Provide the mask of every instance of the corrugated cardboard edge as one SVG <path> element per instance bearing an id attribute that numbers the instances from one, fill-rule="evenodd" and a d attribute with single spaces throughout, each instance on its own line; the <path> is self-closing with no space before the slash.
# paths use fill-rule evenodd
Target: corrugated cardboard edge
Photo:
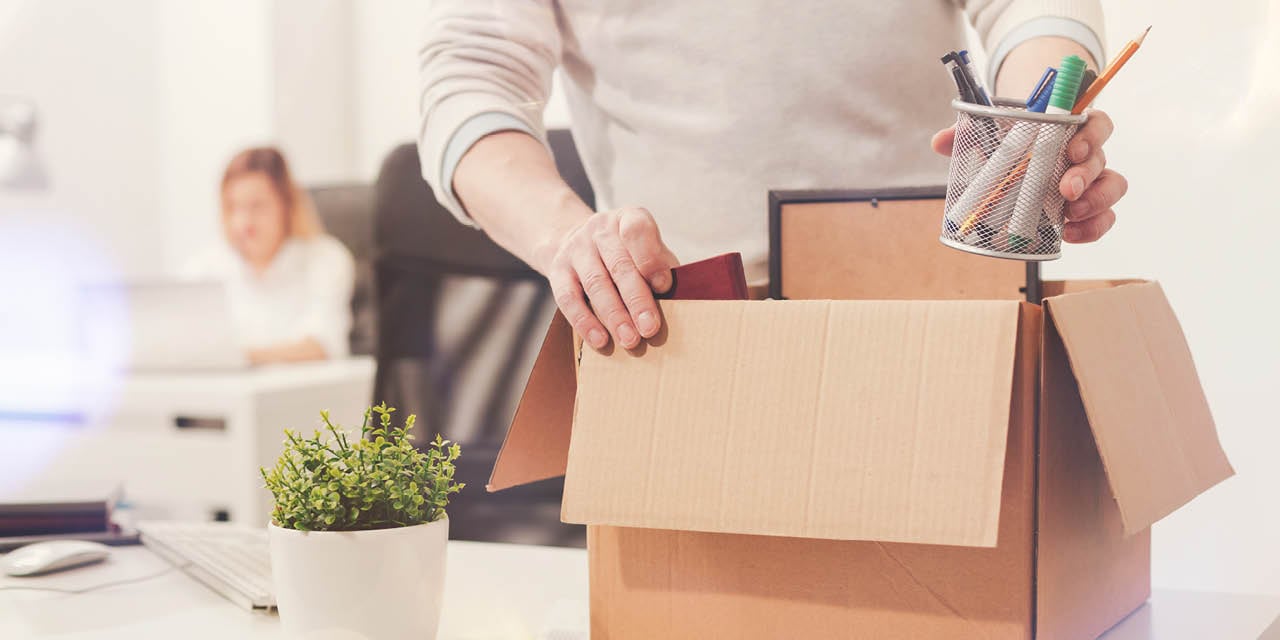
<path id="1" fill-rule="evenodd" d="M 1082 279 L 1080 280 L 1046 280 L 1042 282 L 1042 298 L 1049 298 L 1057 297 L 1062 295 L 1115 287 L 1128 284 L 1140 284 L 1149 282 L 1148 280 L 1138 279 L 1096 279 L 1088 280 Z"/>
<path id="2" fill-rule="evenodd" d="M 1061 336 L 1111 489 L 1120 509 L 1126 535 L 1138 533 L 1234 473 L 1224 454 L 1182 330 L 1159 284 L 1150 282 L 1064 295 L 1046 300 L 1047 314 Z"/>
<path id="3" fill-rule="evenodd" d="M 1150 530 L 1125 536 L 1119 509 L 1105 473 L 1061 339 L 1050 321 L 1045 323 L 1043 337 L 1038 453 L 1036 581 L 1036 639 L 1041 640 L 1073 640 L 1096 637 L 1143 603 L 1150 594 Z"/>
<path id="4" fill-rule="evenodd" d="M 567 463 L 576 389 L 575 339 L 571 328 L 564 316 L 557 311 L 549 327 L 486 488 L 490 492 L 564 475 Z"/>

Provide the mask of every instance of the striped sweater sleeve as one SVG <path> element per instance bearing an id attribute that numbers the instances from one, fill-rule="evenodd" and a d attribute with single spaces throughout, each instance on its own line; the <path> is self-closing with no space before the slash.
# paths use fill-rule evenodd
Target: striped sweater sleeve
<path id="1" fill-rule="evenodd" d="M 1097 65 L 1105 65 L 1103 39 L 1105 32 L 1100 0 L 954 0 L 961 6 L 980 37 L 989 58 L 987 82 L 992 84 L 1006 56 L 1018 45 L 1033 38 L 1045 36 L 1061 36 L 1076 42 L 1089 51 Z"/>
<path id="2" fill-rule="evenodd" d="M 418 146 L 424 179 L 432 186 L 438 201 L 464 223 L 475 226 L 452 190 L 452 170 L 469 147 L 489 132 L 510 129 L 526 131 L 546 144 L 542 113 L 550 94 L 552 77 L 561 55 L 561 41 L 551 0 L 434 0 L 428 13 L 426 26 L 418 54 L 419 84 L 420 88 Z"/>

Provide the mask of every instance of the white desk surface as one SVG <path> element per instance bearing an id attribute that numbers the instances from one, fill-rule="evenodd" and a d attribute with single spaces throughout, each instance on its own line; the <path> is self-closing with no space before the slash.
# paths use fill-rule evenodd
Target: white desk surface
<path id="1" fill-rule="evenodd" d="M 12 413 L 47 413 L 60 414 L 96 411 L 138 394 L 180 394 L 221 395 L 273 391 L 350 380 L 373 380 L 375 360 L 367 356 L 354 356 L 344 359 L 222 370 L 191 370 L 128 372 L 91 371 L 75 360 L 8 363 L 0 369 L 0 411 Z"/>
<path id="2" fill-rule="evenodd" d="M 372 376 L 376 367 L 375 360 L 368 356 L 353 356 L 343 359 L 260 366 L 234 370 L 171 372 L 137 372 L 129 374 L 125 379 L 127 384 L 132 387 L 157 388 L 227 386 L 260 390 L 269 390 L 311 385 L 333 381 Z"/>
<path id="3" fill-rule="evenodd" d="M 75 595 L 34 591 L 0 591 L 0 638 L 16 640 L 31 638 L 130 640 L 157 638 L 261 639 L 285 637 L 274 615 L 244 611 L 176 570 L 147 580 Z M 584 632 L 588 577 L 584 550 L 468 542 L 450 542 L 445 601 L 439 640 L 460 640 L 536 638 L 551 617 L 569 613 L 569 620 L 580 620 Z M 1153 599 L 1104 636 L 1104 640 L 1255 640 L 1280 617 L 1280 597 L 1156 590 Z M 119 547 L 106 563 L 37 578 L 0 578 L 0 587 L 22 585 L 77 588 L 164 571 L 168 564 L 142 547 Z"/>
<path id="4" fill-rule="evenodd" d="M 176 569 L 148 580 L 76 595 L 36 591 L 0 591 L 0 639 L 13 640 L 32 638 L 127 640 L 162 638 L 251 640 L 285 638 L 275 614 L 255 613 L 238 607 Z M 586 611 L 587 572 L 585 551 L 575 549 L 451 541 L 448 552 L 448 573 L 440 640 L 516 639 L 537 637 L 551 612 L 558 607 Z M 141 546 L 117 547 L 108 562 L 35 578 L 0 577 L 0 587 L 23 585 L 77 588 L 161 572 L 170 565 Z"/>
<path id="5" fill-rule="evenodd" d="M 262 367 L 237 370 L 141 372 L 98 376 L 76 367 L 74 362 L 44 362 L 28 371 L 5 363 L 0 368 L 0 434 L 8 446 L 0 447 L 0 500 L 40 500 L 58 496 L 92 496 L 123 485 L 126 499 L 146 518 L 208 518 L 213 511 L 224 510 L 247 523 L 265 524 L 269 498 L 257 473 L 260 466 L 271 466 L 279 452 L 285 426 L 305 430 L 318 424 L 319 410 L 330 409 L 335 420 L 349 428 L 357 427 L 372 395 L 375 362 L 368 356 Z M 178 429 L 179 417 L 208 419 L 217 429 Z"/>

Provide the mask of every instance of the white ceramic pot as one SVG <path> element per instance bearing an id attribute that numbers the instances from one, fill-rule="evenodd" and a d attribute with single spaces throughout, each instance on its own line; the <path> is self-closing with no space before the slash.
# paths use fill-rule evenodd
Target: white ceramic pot
<path id="1" fill-rule="evenodd" d="M 272 572 L 280 619 L 285 631 L 293 636 L 337 640 L 373 640 L 402 639 L 431 640 L 436 637 L 442 603 L 448 533 L 448 519 L 401 528 L 344 532 L 305 532 L 268 525 Z"/>

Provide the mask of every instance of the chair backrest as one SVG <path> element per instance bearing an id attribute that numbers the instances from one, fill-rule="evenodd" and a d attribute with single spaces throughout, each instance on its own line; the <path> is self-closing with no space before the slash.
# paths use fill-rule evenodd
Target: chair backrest
<path id="1" fill-rule="evenodd" d="M 458 440 L 500 442 L 536 352 L 541 332 L 554 308 L 544 278 L 478 230 L 461 224 L 437 202 L 429 186 L 423 181 L 416 147 L 408 143 L 393 150 L 384 161 L 375 187 L 374 246 L 379 308 L 378 376 L 375 385 L 376 398 L 417 414 L 421 423 Z M 556 130 L 548 135 L 561 174 L 590 206 L 595 199 L 568 131 Z"/>
<path id="2" fill-rule="evenodd" d="M 376 301 L 374 291 L 373 256 L 373 221 L 374 187 L 366 183 L 343 183 L 313 186 L 307 190 L 315 205 L 317 213 L 327 232 L 343 243 L 353 255 L 356 265 L 355 284 L 351 304 L 353 322 L 349 338 L 351 354 L 372 355 L 377 341 Z"/>
<path id="3" fill-rule="evenodd" d="M 464 454 L 458 465 L 458 479 L 471 487 L 450 506 L 451 534 L 457 538 L 582 546 L 583 530 L 557 522 L 561 483 L 553 481 L 500 494 L 486 494 L 482 491 L 555 306 L 545 279 L 476 229 L 463 226 L 439 204 L 422 178 L 416 147 L 408 143 L 393 150 L 384 161 L 375 188 L 374 245 L 379 334 L 374 402 L 385 402 L 400 409 L 401 415 L 416 414 L 415 443 L 425 443 L 438 432 L 463 444 Z M 548 138 L 562 175 L 589 205 L 595 201 L 568 131 L 553 131 Z"/>

